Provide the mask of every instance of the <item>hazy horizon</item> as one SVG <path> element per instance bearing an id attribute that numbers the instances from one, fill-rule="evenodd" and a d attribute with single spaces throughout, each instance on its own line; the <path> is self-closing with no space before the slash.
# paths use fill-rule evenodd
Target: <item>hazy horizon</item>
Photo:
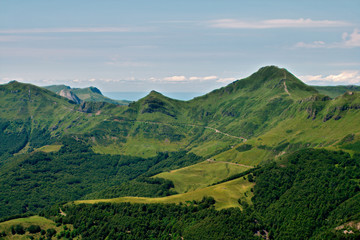
<path id="1" fill-rule="evenodd" d="M 355 9 L 360 9 L 360 1 L 355 0 L 341 1 L 313 1 L 307 0 L 299 2 L 277 0 L 273 1 L 220 1 L 216 0 L 171 2 L 162 0 L 148 1 L 141 0 L 136 2 L 83 0 L 75 1 L 47 1 L 43 0 L 22 1 L 2 1 L 0 5 L 0 83 L 5 83 L 13 79 L 42 86 L 64 84 L 73 87 L 95 86 L 105 92 L 111 92 L 114 88 L 129 92 L 139 91 L 146 92 L 154 89 L 160 92 L 207 92 L 248 76 L 263 66 L 274 65 L 287 69 L 308 85 L 339 85 L 360 84 L 360 16 Z"/>

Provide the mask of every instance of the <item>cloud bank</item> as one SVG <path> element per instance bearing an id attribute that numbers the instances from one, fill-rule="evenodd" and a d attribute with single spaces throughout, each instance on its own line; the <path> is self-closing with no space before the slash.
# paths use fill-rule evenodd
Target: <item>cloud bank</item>
<path id="1" fill-rule="evenodd" d="M 6 29 L 0 30 L 0 34 L 27 34 L 48 33 L 103 33 L 110 32 L 108 33 L 123 32 L 131 32 L 136 31 L 141 29 L 128 28 L 120 27 L 85 27 L 81 28 L 77 27 L 73 27 L 71 28 L 43 28 L 21 29 Z"/>
<path id="2" fill-rule="evenodd" d="M 354 29 L 352 33 L 348 34 L 350 33 L 344 32 L 342 35 L 342 40 L 341 42 L 327 43 L 323 41 L 316 41 L 309 43 L 299 42 L 295 44 L 295 47 L 300 48 L 349 48 L 360 47 L 360 34 L 358 29 Z"/>
<path id="3" fill-rule="evenodd" d="M 313 20 L 309 18 L 306 19 L 302 18 L 298 19 L 274 19 L 259 21 L 244 21 L 236 19 L 221 19 L 213 20 L 208 22 L 211 27 L 215 28 L 236 29 L 260 29 L 281 28 L 313 28 L 336 27 L 340 27 L 352 25 L 350 23 L 343 21 L 319 20 Z"/>
<path id="4" fill-rule="evenodd" d="M 300 79 L 306 83 L 312 85 L 351 85 L 360 84 L 360 75 L 359 71 L 344 71 L 338 74 L 323 76 L 325 75 L 310 75 L 300 76 L 299 79 Z"/>

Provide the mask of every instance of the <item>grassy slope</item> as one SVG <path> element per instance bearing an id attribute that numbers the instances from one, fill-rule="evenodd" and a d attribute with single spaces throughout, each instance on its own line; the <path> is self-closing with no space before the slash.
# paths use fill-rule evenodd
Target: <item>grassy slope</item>
<path id="1" fill-rule="evenodd" d="M 173 189 L 179 193 L 183 193 L 193 191 L 200 188 L 203 188 L 227 178 L 228 177 L 241 172 L 248 170 L 250 168 L 243 166 L 237 165 L 230 163 L 209 161 L 205 161 L 188 167 L 161 173 L 153 177 L 157 177 L 167 179 L 173 181 L 175 188 Z"/>
<path id="2" fill-rule="evenodd" d="M 351 96 L 345 95 L 336 99 L 327 102 L 323 110 L 318 112 L 315 119 L 308 118 L 308 113 L 304 112 L 297 113 L 294 118 L 290 118 L 282 121 L 276 126 L 263 134 L 249 140 L 245 143 L 253 146 L 251 150 L 242 152 L 237 151 L 235 147 L 227 151 L 221 153 L 214 157 L 216 160 L 223 161 L 231 159 L 233 161 L 244 164 L 255 165 L 272 158 L 283 154 L 286 152 L 290 152 L 300 148 L 311 147 L 319 148 L 324 147 L 335 150 L 344 149 L 340 144 L 342 139 L 349 134 L 354 134 L 353 144 L 357 142 L 360 135 L 360 125 L 356 124 L 360 118 L 360 112 L 356 109 L 348 109 L 343 111 L 337 110 L 345 107 L 359 106 L 359 97 L 357 93 Z M 324 122 L 324 118 L 328 113 L 333 111 L 333 109 L 336 109 L 334 116 L 342 116 L 336 121 L 334 117 Z M 347 99 L 351 97 L 354 99 Z"/>
<path id="3" fill-rule="evenodd" d="M 232 207 L 240 207 L 240 204 L 238 202 L 238 198 L 249 203 L 253 193 L 249 190 L 255 185 L 241 178 L 230 181 L 209 187 L 208 187 L 185 193 L 159 198 L 130 197 L 125 197 L 110 199 L 85 200 L 75 201 L 76 204 L 86 203 L 91 204 L 102 202 L 114 202 L 112 203 L 120 202 L 143 203 L 177 203 L 195 200 L 201 200 L 205 196 L 212 196 L 216 201 L 215 205 L 216 209 L 220 209 Z"/>
<path id="4" fill-rule="evenodd" d="M 59 145 L 56 144 L 52 145 L 46 145 L 40 148 L 36 149 L 36 151 L 41 151 L 46 153 L 55 152 L 59 151 L 62 146 L 63 145 Z"/>
<path id="5" fill-rule="evenodd" d="M 46 230 L 51 228 L 56 230 L 58 232 L 62 231 L 62 227 L 56 227 L 56 223 L 51 220 L 38 216 L 31 216 L 31 217 L 15 219 L 3 222 L 0 223 L 0 232 L 6 231 L 4 232 L 8 235 L 5 237 L 1 239 L 7 240 L 5 239 L 29 239 L 30 236 L 35 237 L 36 239 L 40 237 L 41 235 L 40 233 L 34 234 L 30 234 L 27 230 L 24 235 L 17 235 L 19 234 L 13 235 L 11 233 L 11 226 L 16 225 L 22 225 L 25 229 L 29 227 L 31 225 L 37 225 L 41 227 L 39 228 Z M 54 236 L 52 239 L 56 239 Z M 71 228 L 69 224 L 68 227 L 70 227 Z"/>

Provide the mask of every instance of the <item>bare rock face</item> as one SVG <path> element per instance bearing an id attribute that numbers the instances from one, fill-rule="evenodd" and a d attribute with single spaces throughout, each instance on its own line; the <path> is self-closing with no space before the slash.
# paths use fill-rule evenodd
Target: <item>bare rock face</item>
<path id="1" fill-rule="evenodd" d="M 69 90 L 65 89 L 64 89 L 60 91 L 59 94 L 59 95 L 68 99 L 78 104 L 82 102 L 81 101 L 74 93 Z"/>

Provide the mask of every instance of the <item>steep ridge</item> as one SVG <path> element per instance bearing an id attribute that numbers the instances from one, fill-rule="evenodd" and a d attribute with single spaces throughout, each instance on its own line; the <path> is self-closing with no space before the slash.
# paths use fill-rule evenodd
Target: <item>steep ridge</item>
<path id="1" fill-rule="evenodd" d="M 99 111 L 99 108 L 105 108 L 109 106 L 101 104 L 97 107 L 95 103 L 90 107 L 88 106 L 92 104 L 78 105 L 73 102 L 50 91 L 30 84 L 25 84 L 14 81 L 4 85 L 0 85 L 0 101 L 2 106 L 0 118 L 2 132 L 1 133 L 2 146 L 0 151 L 0 155 L 5 152 L 10 145 L 17 146 L 9 153 L 15 153 L 21 150 L 29 151 L 52 143 L 59 140 L 63 136 L 69 133 L 83 133 L 90 123 L 90 125 L 96 125 L 100 117 L 96 119 L 91 118 L 89 109 L 95 112 Z"/>
<path id="2" fill-rule="evenodd" d="M 64 90 L 61 90 L 58 94 L 61 96 L 73 101 L 78 104 L 82 102 L 81 101 L 78 97 L 78 96 L 73 93 L 72 91 L 66 89 L 62 89 Z"/>
<path id="3" fill-rule="evenodd" d="M 72 88 L 68 86 L 64 85 L 53 85 L 49 86 L 45 86 L 44 88 L 69 99 L 77 103 L 81 103 L 82 101 L 89 102 L 105 102 L 120 105 L 126 105 L 131 101 L 123 100 L 114 100 L 104 96 L 103 95 L 99 89 L 95 87 L 81 88 Z"/>
<path id="4" fill-rule="evenodd" d="M 319 93 L 314 89 L 306 85 L 286 70 L 273 66 L 261 68 L 261 69 L 247 78 L 233 82 L 227 86 L 195 99 L 189 102 L 191 110 L 189 113 L 192 118 L 198 121 L 203 121 L 207 126 L 215 128 L 222 132 L 248 139 L 263 134 L 276 126 L 283 120 L 294 117 L 300 111 L 305 111 L 297 109 L 299 105 L 299 101 L 304 98 L 308 98 Z M 194 149 L 195 153 L 199 154 L 204 150 L 200 147 L 198 150 Z M 195 143 L 201 144 L 202 139 Z"/>

